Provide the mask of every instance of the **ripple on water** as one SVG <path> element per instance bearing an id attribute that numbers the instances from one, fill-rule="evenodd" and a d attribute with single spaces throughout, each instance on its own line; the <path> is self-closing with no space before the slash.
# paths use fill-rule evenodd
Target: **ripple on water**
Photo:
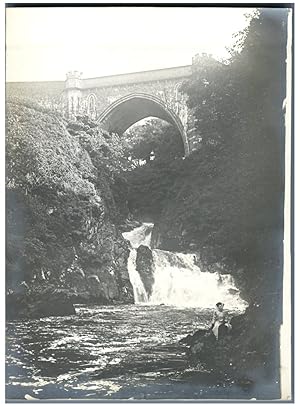
<path id="1" fill-rule="evenodd" d="M 34 393 L 37 398 L 109 398 L 116 397 L 130 399 L 139 397 L 141 388 L 146 388 L 150 396 L 158 396 L 154 386 L 161 389 L 163 382 L 169 382 L 185 364 L 185 354 L 184 347 L 180 346 L 177 341 L 184 336 L 207 324 L 211 318 L 212 311 L 208 309 L 202 310 L 149 305 L 105 306 L 92 306 L 76 305 L 76 316 L 68 317 L 53 317 L 34 320 L 12 322 L 7 325 L 7 399 Z M 177 383 L 172 381 L 173 392 L 167 397 L 172 398 L 176 393 Z"/>

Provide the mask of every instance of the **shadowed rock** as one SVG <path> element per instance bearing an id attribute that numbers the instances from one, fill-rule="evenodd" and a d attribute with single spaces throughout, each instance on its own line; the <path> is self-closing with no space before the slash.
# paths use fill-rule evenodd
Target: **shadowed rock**
<path id="1" fill-rule="evenodd" d="M 6 302 L 6 316 L 7 320 L 26 319 L 32 319 L 53 316 L 67 316 L 76 314 L 74 306 L 71 300 L 70 294 L 66 291 L 54 291 L 44 290 L 46 291 L 22 294 L 15 293 L 7 295 Z"/>
<path id="2" fill-rule="evenodd" d="M 148 296 L 151 296 L 154 282 L 154 267 L 152 251 L 148 246 L 140 245 L 137 250 L 136 267 L 137 271 L 138 271 Z"/>

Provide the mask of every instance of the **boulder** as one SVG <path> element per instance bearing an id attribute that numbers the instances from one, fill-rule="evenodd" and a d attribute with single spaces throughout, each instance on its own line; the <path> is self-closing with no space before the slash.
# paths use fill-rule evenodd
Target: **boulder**
<path id="1" fill-rule="evenodd" d="M 228 328 L 224 325 L 219 326 L 219 338 L 217 341 L 211 330 L 201 329 L 197 330 L 194 334 L 186 336 L 178 342 L 188 346 L 187 355 L 188 359 L 191 364 L 203 364 L 211 368 L 219 368 L 224 362 L 224 366 L 229 366 L 228 360 L 229 356 L 226 356 L 227 347 L 232 344 L 232 338 L 234 337 L 232 331 L 228 331 Z"/>
<path id="2" fill-rule="evenodd" d="M 67 316 L 76 314 L 74 306 L 71 300 L 71 294 L 65 291 L 47 291 L 23 294 L 13 293 L 6 296 L 6 320 L 31 319 L 35 319 L 52 316 Z"/>
<path id="3" fill-rule="evenodd" d="M 199 329 L 192 335 L 188 335 L 179 341 L 179 343 L 191 346 L 193 345 L 204 338 L 205 337 L 212 333 L 211 332 L 207 330 L 203 329 Z"/>
<path id="4" fill-rule="evenodd" d="M 137 250 L 136 264 L 136 268 L 140 276 L 143 284 L 149 298 L 151 296 L 154 282 L 154 265 L 152 252 L 150 248 L 144 245 L 140 245 Z"/>

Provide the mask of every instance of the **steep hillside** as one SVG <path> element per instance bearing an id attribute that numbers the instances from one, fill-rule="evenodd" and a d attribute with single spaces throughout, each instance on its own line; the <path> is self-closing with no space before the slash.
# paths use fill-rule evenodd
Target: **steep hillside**
<path id="1" fill-rule="evenodd" d="M 7 198 L 7 289 L 10 298 L 20 294 L 33 294 L 50 291 L 66 290 L 73 300 L 104 303 L 133 301 L 132 289 L 127 270 L 128 246 L 117 226 L 122 218 L 116 206 L 112 190 L 119 167 L 122 166 L 122 145 L 116 136 L 110 136 L 84 118 L 74 123 L 68 123 L 61 117 L 30 102 L 11 100 L 7 101 Z"/>

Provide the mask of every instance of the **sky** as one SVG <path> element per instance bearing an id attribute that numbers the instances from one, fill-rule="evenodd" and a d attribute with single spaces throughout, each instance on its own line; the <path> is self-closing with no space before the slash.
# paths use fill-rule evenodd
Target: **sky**
<path id="1" fill-rule="evenodd" d="M 249 21 L 244 15 L 254 9 L 232 8 L 196 8 L 169 7 L 163 8 L 148 7 L 144 8 L 93 7 L 89 8 L 68 7 L 38 8 L 6 8 L 6 81 L 46 81 L 57 80 L 64 81 L 68 71 L 77 70 L 83 73 L 83 78 L 87 78 L 170 67 L 191 64 L 193 56 L 198 53 L 207 52 L 218 58 L 228 58 L 226 47 L 233 43 L 232 35 L 245 27 Z"/>

